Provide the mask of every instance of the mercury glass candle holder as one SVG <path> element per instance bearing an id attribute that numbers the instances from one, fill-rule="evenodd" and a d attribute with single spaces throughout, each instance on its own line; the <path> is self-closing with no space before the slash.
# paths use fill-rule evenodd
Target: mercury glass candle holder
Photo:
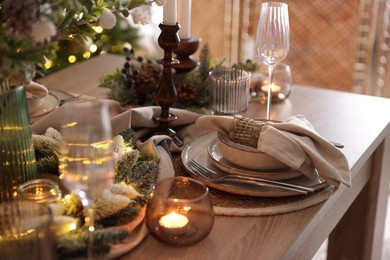
<path id="1" fill-rule="evenodd" d="M 49 204 L 57 201 L 62 197 L 62 192 L 57 183 L 52 180 L 48 179 L 36 179 L 29 181 L 22 184 L 18 187 L 18 197 L 23 200 L 33 201 L 39 203 L 45 204 Z"/>
<path id="2" fill-rule="evenodd" d="M 154 237 L 159 240 L 166 243 L 178 246 L 190 245 L 198 242 L 205 238 L 211 230 L 214 222 L 214 213 L 212 204 L 208 189 L 205 185 L 198 181 L 193 179 L 181 176 L 181 177 L 166 178 L 159 181 L 154 187 L 150 195 L 147 206 L 145 218 L 146 226 Z"/>

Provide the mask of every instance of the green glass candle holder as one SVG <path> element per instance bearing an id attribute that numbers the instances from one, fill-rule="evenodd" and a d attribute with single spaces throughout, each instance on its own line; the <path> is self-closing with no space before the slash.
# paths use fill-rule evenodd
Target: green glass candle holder
<path id="1" fill-rule="evenodd" d="M 36 162 L 32 140 L 32 131 L 29 125 L 29 116 L 24 87 L 18 87 L 16 88 L 6 89 L 2 88 L 0 92 L 0 202 L 12 200 L 17 197 L 17 187 L 21 184 L 25 182 L 36 178 Z"/>

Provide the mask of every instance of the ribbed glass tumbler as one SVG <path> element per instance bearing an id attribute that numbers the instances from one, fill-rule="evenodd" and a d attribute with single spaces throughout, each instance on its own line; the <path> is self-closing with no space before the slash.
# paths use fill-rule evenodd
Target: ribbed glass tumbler
<path id="1" fill-rule="evenodd" d="M 212 70 L 209 74 L 209 92 L 211 113 L 218 115 L 242 115 L 247 109 L 250 96 L 250 85 L 251 73 L 245 70 L 224 68 L 219 68 Z"/>
<path id="2" fill-rule="evenodd" d="M 24 87 L 18 87 L 5 90 L 3 89 L 0 90 L 0 202 L 11 200 L 17 196 L 17 187 L 21 184 L 32 179 L 36 178 L 36 163 L 33 144 L 32 143 L 32 131 L 29 125 L 29 116 Z"/>

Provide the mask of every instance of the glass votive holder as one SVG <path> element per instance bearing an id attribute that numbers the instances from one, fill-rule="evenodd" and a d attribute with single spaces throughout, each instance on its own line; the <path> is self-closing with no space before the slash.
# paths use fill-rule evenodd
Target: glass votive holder
<path id="1" fill-rule="evenodd" d="M 191 245 L 200 241 L 206 237 L 211 230 L 214 223 L 214 213 L 212 204 L 208 189 L 205 185 L 198 181 L 187 177 L 181 177 L 166 178 L 161 180 L 154 186 L 149 198 L 146 210 L 145 221 L 147 227 L 153 236 L 159 240 L 166 243 L 179 246 Z"/>
<path id="2" fill-rule="evenodd" d="M 0 258 L 5 259 L 22 260 L 26 259 L 37 260 L 43 260 L 56 259 L 54 244 L 54 238 L 51 229 L 53 218 L 51 211 L 46 205 L 39 204 L 29 201 L 15 200 L 11 202 L 5 202 L 0 204 Z"/>
<path id="3" fill-rule="evenodd" d="M 21 200 L 26 200 L 44 204 L 49 204 L 57 201 L 62 197 L 62 192 L 58 185 L 55 181 L 48 179 L 35 179 L 24 183 L 19 186 L 17 190 L 18 196 Z"/>
<path id="4" fill-rule="evenodd" d="M 283 101 L 288 98 L 291 93 L 292 89 L 292 78 L 290 66 L 284 63 L 279 63 L 274 69 L 274 73 L 271 88 L 271 94 L 272 102 L 279 102 Z M 262 100 L 266 101 L 267 99 L 268 90 L 269 86 L 268 81 L 268 67 L 264 65 L 260 67 L 260 74 L 253 75 L 251 82 L 251 91 L 255 96 L 259 96 Z"/>
<path id="5" fill-rule="evenodd" d="M 221 115 L 240 115 L 247 110 L 250 97 L 250 85 L 251 73 L 245 70 L 225 68 L 218 68 L 213 70 L 209 74 L 209 95 L 210 109 L 212 114 Z"/>

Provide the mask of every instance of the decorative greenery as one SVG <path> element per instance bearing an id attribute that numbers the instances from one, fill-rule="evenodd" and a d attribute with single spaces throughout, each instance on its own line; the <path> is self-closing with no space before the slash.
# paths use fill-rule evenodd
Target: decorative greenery
<path id="1" fill-rule="evenodd" d="M 94 237 L 95 248 L 94 255 L 100 255 L 105 254 L 109 251 L 112 244 L 120 243 L 128 234 L 127 228 L 121 229 L 113 229 L 109 227 L 124 225 L 129 223 L 137 217 L 141 208 L 145 206 L 150 188 L 157 180 L 159 172 L 159 167 L 157 162 L 153 160 L 146 154 L 136 149 L 133 130 L 129 128 L 122 131 L 113 139 L 113 150 L 117 155 L 117 159 L 115 165 L 115 170 L 116 174 L 114 184 L 108 187 L 97 201 L 92 206 L 95 213 L 96 225 L 96 229 Z M 84 225 L 83 207 L 78 197 L 75 194 L 71 193 L 62 198 L 60 204 L 56 203 L 51 205 L 56 211 L 54 222 L 62 220 L 67 217 L 65 220 L 77 220 L 80 226 L 76 229 L 72 231 L 66 230 L 57 233 L 57 251 L 62 258 L 86 256 L 87 235 L 87 231 Z M 48 128 L 44 135 L 33 135 L 33 144 L 37 157 L 38 173 L 53 173 L 58 175 L 59 153 L 59 145 L 61 141 L 61 134 L 53 128 Z"/>
<path id="2" fill-rule="evenodd" d="M 57 251 L 61 258 L 86 257 L 87 255 L 86 247 L 87 247 L 87 231 L 85 227 L 77 229 L 66 234 L 66 236 L 59 236 L 57 243 Z M 93 247 L 94 249 L 94 256 L 103 255 L 108 253 L 110 249 L 112 244 L 117 244 L 124 240 L 128 235 L 127 230 L 123 229 L 105 228 L 107 229 L 97 229 L 94 233 Z"/>
<path id="3" fill-rule="evenodd" d="M 35 71 L 44 71 L 44 65 L 49 60 L 54 60 L 61 42 L 77 42 L 83 44 L 88 41 L 95 40 L 98 33 L 94 28 L 100 26 L 108 30 L 115 26 L 118 15 L 125 17 L 131 16 L 134 22 L 143 24 L 147 23 L 148 15 L 144 15 L 138 7 L 155 3 L 163 6 L 164 0 L 69 0 L 0 0 L 0 80 L 9 79 L 12 84 L 27 83 L 35 76 Z"/>
<path id="4" fill-rule="evenodd" d="M 138 105 L 142 106 L 155 104 L 153 98 L 154 93 L 158 86 L 160 79 L 162 66 L 152 61 L 141 56 L 135 57 L 134 50 L 126 49 L 126 61 L 121 69 L 117 68 L 113 73 L 105 75 L 100 78 L 100 87 L 106 88 L 110 89 L 109 97 L 120 102 L 121 106 L 134 105 Z M 208 44 L 205 44 L 201 50 L 198 67 L 191 71 L 186 73 L 174 75 L 174 82 L 177 90 L 178 98 L 175 107 L 193 110 L 199 110 L 199 108 L 207 107 L 209 102 L 208 87 L 208 76 L 210 71 L 218 67 L 223 67 L 223 61 L 217 61 L 212 59 Z M 249 60 L 244 63 L 237 63 L 232 65 L 232 67 L 247 70 L 253 72 L 258 69 L 258 64 Z"/>

